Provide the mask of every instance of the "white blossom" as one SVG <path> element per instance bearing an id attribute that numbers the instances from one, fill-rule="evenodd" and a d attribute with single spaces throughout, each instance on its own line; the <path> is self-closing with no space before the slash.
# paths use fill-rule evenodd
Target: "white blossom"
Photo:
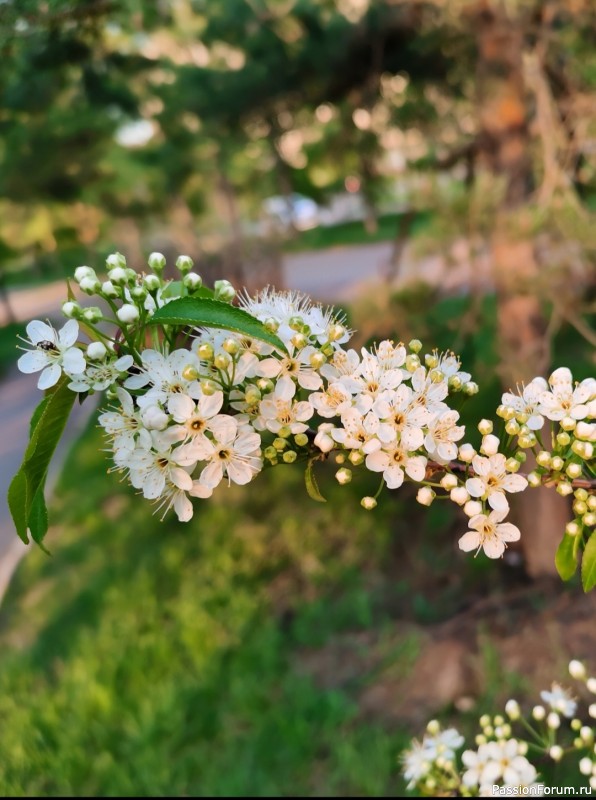
<path id="1" fill-rule="evenodd" d="M 486 499 L 491 508 L 497 511 L 506 512 L 510 508 L 504 492 L 516 493 L 523 491 L 528 486 L 526 478 L 520 475 L 508 473 L 506 469 L 506 457 L 502 454 L 497 454 L 487 458 L 476 455 L 472 461 L 475 477 L 467 479 L 465 486 L 468 492 L 472 497 Z"/>
<path id="2" fill-rule="evenodd" d="M 506 512 L 491 511 L 488 515 L 481 513 L 471 517 L 468 523 L 470 530 L 459 539 L 459 548 L 466 552 L 483 549 L 487 557 L 495 559 L 501 557 L 508 542 L 520 540 L 520 531 L 514 524 L 501 522 L 506 516 Z"/>
<path id="3" fill-rule="evenodd" d="M 85 369 L 86 363 L 82 351 L 74 346 L 78 338 L 79 332 L 79 326 L 76 320 L 70 319 L 58 333 L 52 326 L 38 320 L 34 320 L 27 325 L 26 331 L 33 349 L 26 352 L 18 359 L 18 367 L 20 371 L 28 374 L 42 371 L 37 384 L 40 390 L 49 389 L 57 383 L 63 371 L 71 377 L 82 373 Z"/>

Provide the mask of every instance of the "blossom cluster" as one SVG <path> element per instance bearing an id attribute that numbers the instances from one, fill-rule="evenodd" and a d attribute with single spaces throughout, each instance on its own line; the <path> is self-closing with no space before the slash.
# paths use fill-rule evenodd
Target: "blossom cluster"
<path id="1" fill-rule="evenodd" d="M 495 787 L 510 787 L 510 793 L 539 794 L 545 784 L 541 782 L 537 766 L 546 760 L 557 763 L 568 758 L 575 764 L 578 758 L 579 780 L 586 783 L 588 790 L 596 789 L 596 750 L 595 737 L 596 703 L 588 701 L 587 716 L 591 721 L 587 725 L 578 715 L 578 700 L 571 691 L 554 682 L 551 689 L 540 692 L 542 703 L 535 706 L 524 715 L 518 702 L 512 698 L 505 704 L 504 713 L 493 716 L 485 714 L 479 720 L 479 733 L 475 736 L 474 747 L 465 748 L 465 738 L 454 728 L 443 729 L 435 719 L 429 722 L 422 741 L 414 740 L 401 757 L 402 770 L 408 789 L 422 796 L 494 796 Z M 596 694 L 596 678 L 588 676 L 584 664 L 576 659 L 569 663 L 569 675 L 577 681 L 585 697 Z"/>
<path id="2" fill-rule="evenodd" d="M 65 373 L 70 390 L 84 395 L 106 391 L 109 405 L 98 419 L 108 438 L 116 470 L 126 475 L 134 487 L 165 511 L 173 507 L 180 521 L 192 519 L 194 499 L 207 499 L 221 483 L 249 484 L 264 467 L 301 461 L 310 469 L 316 460 L 335 458 L 339 484 L 351 482 L 355 468 L 379 474 L 378 493 L 361 498 L 364 509 L 373 509 L 383 488 L 397 489 L 407 480 L 419 485 L 417 500 L 425 506 L 440 498 L 457 503 L 468 518 L 468 530 L 459 538 L 460 549 L 499 558 L 508 544 L 520 538 L 520 530 L 508 521 L 509 496 L 545 482 L 554 483 L 561 494 L 575 492 L 574 519 L 566 529 L 580 543 L 596 522 L 596 499 L 577 479 L 592 474 L 596 428 L 596 380 L 591 378 L 576 384 L 567 368 L 557 369 L 547 381 L 538 377 L 516 394 L 505 393 L 498 411 L 503 431 L 497 437 L 492 421 L 482 420 L 478 426 L 482 439 L 477 451 L 468 441 L 454 401 L 478 393 L 478 387 L 454 353 L 423 352 L 422 342 L 383 341 L 372 347 L 350 348 L 352 334 L 343 315 L 296 292 L 263 291 L 238 297 L 229 281 L 216 281 L 213 291 L 204 287 L 188 256 L 178 257 L 179 282 L 164 279 L 165 257 L 155 252 L 149 258 L 149 273 L 136 273 L 118 252 L 107 259 L 107 279 L 102 281 L 91 267 L 79 267 L 73 276 L 83 292 L 98 299 L 98 306 L 82 306 L 72 296 L 62 308 L 69 320 L 60 332 L 39 320 L 27 327 L 31 348 L 18 362 L 24 372 L 40 372 L 39 389 L 50 389 Z M 208 326 L 183 322 L 155 325 L 150 321 L 159 309 L 183 297 L 220 306 L 234 302 L 264 332 L 262 336 L 216 321 Z M 537 467 L 528 477 L 518 473 L 530 450 L 536 456 Z M 553 427 L 546 445 L 541 437 L 547 419 Z M 83 332 L 91 341 L 78 341 Z"/>

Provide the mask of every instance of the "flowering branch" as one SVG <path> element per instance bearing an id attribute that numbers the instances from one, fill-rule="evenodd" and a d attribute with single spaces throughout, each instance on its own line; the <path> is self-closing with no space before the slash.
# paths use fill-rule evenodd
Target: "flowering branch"
<path id="1" fill-rule="evenodd" d="M 383 341 L 371 349 L 352 350 L 348 344 L 352 334 L 341 312 L 315 304 L 302 294 L 270 290 L 238 297 L 228 280 L 217 281 L 212 290 L 204 286 L 189 257 L 180 255 L 176 263 L 181 279 L 164 281 L 165 257 L 155 252 L 149 258 L 149 274 L 137 274 L 117 252 L 107 259 L 107 280 L 101 281 L 93 269 L 79 266 L 74 277 L 83 292 L 100 298 L 109 309 L 82 307 L 71 298 L 62 307 L 68 321 L 60 332 L 39 321 L 28 325 L 29 349 L 18 361 L 23 372 L 41 372 L 37 387 L 51 392 L 56 413 L 68 414 L 74 392 L 81 396 L 106 391 L 110 406 L 98 419 L 108 438 L 115 466 L 146 499 L 155 501 L 164 514 L 172 507 L 181 521 L 192 519 L 194 500 L 209 498 L 221 482 L 248 484 L 266 467 L 305 461 L 307 490 L 314 499 L 323 501 L 313 473 L 315 463 L 333 453 L 341 486 L 351 482 L 355 468 L 379 474 L 378 493 L 361 499 L 363 508 L 373 510 L 384 488 L 397 489 L 407 481 L 418 484 L 417 502 L 429 506 L 439 494 L 460 506 L 469 519 L 469 530 L 458 539 L 460 548 L 498 558 L 522 533 L 506 519 L 509 509 L 508 495 L 541 485 L 552 486 L 563 496 L 573 494 L 574 519 L 568 523 L 557 557 L 558 570 L 565 579 L 571 576 L 583 551 L 582 577 L 586 590 L 596 585 L 596 464 L 596 378 L 576 383 L 567 367 L 558 368 L 548 379 L 536 378 L 517 393 L 504 393 L 495 422 L 485 419 L 477 424 L 483 440 L 478 451 L 464 440 L 466 430 L 452 404 L 455 395 L 469 397 L 480 390 L 454 353 L 423 352 L 423 343 Z M 43 540 L 45 515 L 39 513 L 40 481 L 57 438 L 46 423 L 35 425 L 25 462 L 11 485 L 10 504 L 20 536 Z M 530 451 L 538 464 L 527 476 L 520 471 Z M 81 326 L 90 341 L 78 340 Z"/>

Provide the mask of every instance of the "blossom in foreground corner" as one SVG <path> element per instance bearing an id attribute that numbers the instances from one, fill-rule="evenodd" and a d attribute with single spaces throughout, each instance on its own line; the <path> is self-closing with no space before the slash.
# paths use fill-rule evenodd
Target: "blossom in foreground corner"
<path id="1" fill-rule="evenodd" d="M 57 383 L 63 371 L 68 375 L 73 376 L 80 374 L 85 370 L 86 363 L 82 351 L 74 346 L 78 338 L 79 332 L 78 323 L 74 320 L 69 320 L 60 331 L 56 331 L 53 327 L 39 320 L 34 320 L 27 325 L 26 329 L 29 341 L 33 348 L 24 353 L 18 360 L 18 367 L 21 372 L 29 374 L 41 371 L 37 386 L 41 390 L 49 389 Z"/>
<path id="2" fill-rule="evenodd" d="M 506 516 L 506 512 L 492 511 L 487 515 L 482 513 L 472 517 L 469 521 L 470 530 L 459 539 L 459 548 L 466 552 L 483 549 L 486 555 L 490 558 L 496 559 L 502 556 L 508 543 L 520 539 L 520 531 L 514 524 L 501 522 Z"/>
<path id="3" fill-rule="evenodd" d="M 516 787 L 533 785 L 537 777 L 536 769 L 521 752 L 520 743 L 515 738 L 500 742 L 490 742 L 480 745 L 477 751 L 468 750 L 463 753 L 462 758 L 463 764 L 467 768 L 463 776 L 463 785 L 469 788 L 491 786 L 499 782 L 506 786 Z"/>

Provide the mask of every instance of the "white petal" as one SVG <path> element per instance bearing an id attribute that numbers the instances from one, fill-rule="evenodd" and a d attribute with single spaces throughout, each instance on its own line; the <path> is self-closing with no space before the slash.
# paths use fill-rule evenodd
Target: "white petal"
<path id="1" fill-rule="evenodd" d="M 506 497 L 504 493 L 500 491 L 492 491 L 488 497 L 488 503 L 490 507 L 497 511 L 505 512 L 509 510 L 509 504 Z"/>
<path id="2" fill-rule="evenodd" d="M 519 529 L 514 525 L 510 523 L 503 523 L 497 526 L 497 532 L 500 538 L 504 541 L 509 542 L 514 541 L 518 541 L 521 535 Z"/>
<path id="3" fill-rule="evenodd" d="M 482 497 L 486 491 L 486 487 L 483 481 L 479 478 L 472 478 L 467 480 L 465 485 L 468 492 L 472 497 Z"/>
<path id="4" fill-rule="evenodd" d="M 203 499 L 210 498 L 213 493 L 213 489 L 203 484 L 200 481 L 196 480 L 193 483 L 193 487 L 189 493 L 192 496 L 197 497 Z"/>
<path id="5" fill-rule="evenodd" d="M 44 369 L 39 378 L 37 386 L 41 390 L 45 390 L 55 385 L 59 380 L 61 373 L 61 367 L 57 364 L 53 364 Z"/>
<path id="6" fill-rule="evenodd" d="M 63 353 L 62 360 L 63 368 L 68 374 L 75 375 L 84 372 L 86 364 L 85 359 L 81 351 L 76 348 L 70 348 Z"/>
<path id="7" fill-rule="evenodd" d="M 178 492 L 174 501 L 174 509 L 180 522 L 189 522 L 193 515 L 193 504 L 183 492 Z"/>
<path id="8" fill-rule="evenodd" d="M 208 419 L 219 413 L 222 407 L 224 398 L 222 392 L 216 391 L 212 396 L 203 395 L 200 399 L 198 405 L 202 418 Z"/>
<path id="9" fill-rule="evenodd" d="M 28 351 L 18 359 L 18 367 L 21 372 L 29 374 L 39 371 L 48 365 L 49 361 L 47 354 L 44 351 L 38 350 Z"/>
<path id="10" fill-rule="evenodd" d="M 204 468 L 201 474 L 200 479 L 200 483 L 212 489 L 218 486 L 223 478 L 223 464 L 219 461 L 214 461 Z"/>
<path id="11" fill-rule="evenodd" d="M 458 544 L 460 549 L 466 552 L 477 550 L 480 545 L 480 535 L 475 531 L 471 530 L 466 533 L 459 539 Z"/>
<path id="12" fill-rule="evenodd" d="M 397 489 L 403 484 L 404 478 L 404 473 L 402 468 L 396 465 L 394 465 L 387 468 L 384 473 L 385 483 L 389 489 Z"/>
<path id="13" fill-rule="evenodd" d="M 43 341 L 48 341 L 56 345 L 56 333 L 54 329 L 45 323 L 38 320 L 34 320 L 27 325 L 26 330 L 30 340 L 35 344 L 37 344 Z"/>
<path id="14" fill-rule="evenodd" d="M 228 415 L 219 415 L 210 420 L 209 427 L 215 437 L 221 444 L 228 444 L 233 441 L 237 433 L 238 423 L 234 418 Z"/>
<path id="15" fill-rule="evenodd" d="M 250 482 L 253 478 L 255 473 L 247 463 L 235 459 L 227 463 L 227 473 L 231 480 L 237 484 L 244 485 Z"/>
<path id="16" fill-rule="evenodd" d="M 64 349 L 72 347 L 78 339 L 79 331 L 79 326 L 77 321 L 73 319 L 69 319 L 60 331 L 58 337 L 60 346 Z"/>
<path id="17" fill-rule="evenodd" d="M 495 536 L 491 536 L 484 541 L 483 548 L 484 552 L 489 558 L 494 559 L 500 558 L 503 554 L 505 547 L 505 543 Z"/>
<path id="18" fill-rule="evenodd" d="M 168 401 L 168 408 L 175 421 L 181 423 L 187 421 L 195 412 L 196 407 L 194 402 L 188 395 L 179 393 L 170 397 Z"/>
<path id="19" fill-rule="evenodd" d="M 143 496 L 147 499 L 156 499 L 161 496 L 165 488 L 165 477 L 163 473 L 155 469 L 145 476 L 142 484 Z"/>
<path id="20" fill-rule="evenodd" d="M 193 482 L 191 476 L 183 469 L 174 467 L 170 469 L 170 478 L 173 484 L 179 488 L 186 491 L 192 490 Z"/>

